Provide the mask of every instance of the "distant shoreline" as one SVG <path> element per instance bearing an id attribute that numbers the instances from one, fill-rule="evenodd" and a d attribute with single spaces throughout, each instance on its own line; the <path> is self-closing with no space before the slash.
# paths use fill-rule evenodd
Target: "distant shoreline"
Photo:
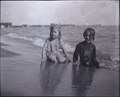
<path id="1" fill-rule="evenodd" d="M 21 24 L 17 25 L 5 26 L 4 25 L 1 27 L 0 28 L 20 28 L 33 27 L 49 27 L 50 25 L 34 24 L 35 25 L 30 24 L 22 24 L 20 25 Z M 86 24 L 86 25 L 85 24 L 83 25 L 69 24 L 58 24 L 59 26 L 64 27 L 68 27 L 77 26 L 75 27 L 79 26 L 77 27 L 82 26 L 87 26 L 90 27 L 88 26 L 93 27 L 97 27 L 95 26 L 99 27 L 103 26 L 102 27 L 106 26 L 104 27 L 109 26 L 120 26 L 118 25 L 103 25 L 99 24 L 93 25 Z M 0 22 L 0 24 L 1 24 L 1 23 Z"/>

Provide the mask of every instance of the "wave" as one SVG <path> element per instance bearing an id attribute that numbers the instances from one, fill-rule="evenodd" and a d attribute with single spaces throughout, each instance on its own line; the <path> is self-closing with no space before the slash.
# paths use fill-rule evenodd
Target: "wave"
<path id="1" fill-rule="evenodd" d="M 66 51 L 69 52 L 74 52 L 75 50 L 75 48 L 69 44 L 65 43 L 64 46 Z"/>
<path id="2" fill-rule="evenodd" d="M 119 55 L 110 55 L 106 54 L 106 55 L 100 51 L 98 51 L 98 56 L 97 57 L 99 61 L 101 66 L 106 68 L 118 70 L 119 68 L 119 61 L 120 63 L 119 59 Z M 43 46 L 45 42 L 45 40 L 41 38 L 36 36 L 37 37 L 32 37 L 28 36 L 30 37 L 20 35 L 15 33 L 10 33 L 6 35 L 12 38 L 21 39 L 28 41 L 32 41 L 31 42 L 33 45 L 43 47 Z M 65 43 L 64 46 L 66 51 L 69 52 L 73 53 L 75 49 L 76 48 L 71 45 L 67 43 Z"/>
<path id="3" fill-rule="evenodd" d="M 10 33 L 5 36 L 8 36 L 12 38 L 14 38 L 23 39 L 29 41 L 33 41 L 33 39 L 29 37 L 24 36 L 14 33 Z"/>
<path id="4" fill-rule="evenodd" d="M 46 41 L 40 38 L 38 38 L 34 40 L 33 41 L 32 43 L 37 46 L 43 47 L 43 46 L 45 42 Z M 64 46 L 66 51 L 69 52 L 74 52 L 75 48 L 73 47 L 69 44 L 65 43 Z"/>
<path id="5" fill-rule="evenodd" d="M 114 70 L 119 71 L 119 63 L 120 63 L 119 59 L 119 55 L 116 55 L 104 54 L 100 51 L 98 51 L 97 58 L 99 62 L 101 67 Z"/>
<path id="6" fill-rule="evenodd" d="M 119 71 L 119 62 L 115 61 L 117 62 L 105 61 L 100 63 L 100 67 L 101 67 L 114 70 Z"/>
<path id="7" fill-rule="evenodd" d="M 38 46 L 43 47 L 43 46 L 45 42 L 46 41 L 40 38 L 37 38 L 33 40 L 32 43 L 36 46 Z"/>
<path id="8" fill-rule="evenodd" d="M 31 41 L 33 45 L 43 47 L 43 46 L 45 42 L 45 40 L 39 37 L 30 37 L 24 36 L 14 33 L 10 33 L 6 35 L 12 38 L 21 39 L 29 41 Z M 66 51 L 69 52 L 74 52 L 75 48 L 70 45 L 71 44 L 65 43 L 64 46 Z"/>
<path id="9" fill-rule="evenodd" d="M 110 57 L 111 61 L 119 61 L 119 55 L 113 55 Z"/>

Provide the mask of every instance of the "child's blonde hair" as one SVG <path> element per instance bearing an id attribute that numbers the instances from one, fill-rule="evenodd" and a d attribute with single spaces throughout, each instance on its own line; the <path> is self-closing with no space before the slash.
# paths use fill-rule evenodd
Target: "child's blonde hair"
<path id="1" fill-rule="evenodd" d="M 58 24 L 52 23 L 51 22 L 50 27 L 50 39 L 52 39 L 52 34 L 51 33 L 52 33 L 54 29 L 58 29 L 59 33 L 58 38 L 60 41 L 61 37 L 61 28 Z"/>

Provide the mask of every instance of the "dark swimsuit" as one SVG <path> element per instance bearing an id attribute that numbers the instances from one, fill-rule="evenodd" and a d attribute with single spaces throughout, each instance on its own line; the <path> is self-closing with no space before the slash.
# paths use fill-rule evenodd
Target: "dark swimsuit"
<path id="1" fill-rule="evenodd" d="M 99 64 L 96 59 L 96 49 L 95 45 L 91 43 L 87 43 L 84 41 L 82 42 L 78 44 L 77 44 L 73 57 L 73 62 L 76 62 L 78 60 L 78 56 L 80 56 L 80 61 L 81 65 L 92 66 L 99 67 Z"/>

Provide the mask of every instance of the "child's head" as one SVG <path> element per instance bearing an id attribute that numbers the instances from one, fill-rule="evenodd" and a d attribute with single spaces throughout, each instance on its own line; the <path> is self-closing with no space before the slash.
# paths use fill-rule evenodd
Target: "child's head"
<path id="1" fill-rule="evenodd" d="M 61 39 L 61 33 L 59 25 L 55 24 L 52 23 L 50 26 L 50 38 L 53 39 L 57 39 L 55 38 Z"/>
<path id="2" fill-rule="evenodd" d="M 86 42 L 90 42 L 95 40 L 95 30 L 91 28 L 88 28 L 84 31 L 83 36 Z"/>

